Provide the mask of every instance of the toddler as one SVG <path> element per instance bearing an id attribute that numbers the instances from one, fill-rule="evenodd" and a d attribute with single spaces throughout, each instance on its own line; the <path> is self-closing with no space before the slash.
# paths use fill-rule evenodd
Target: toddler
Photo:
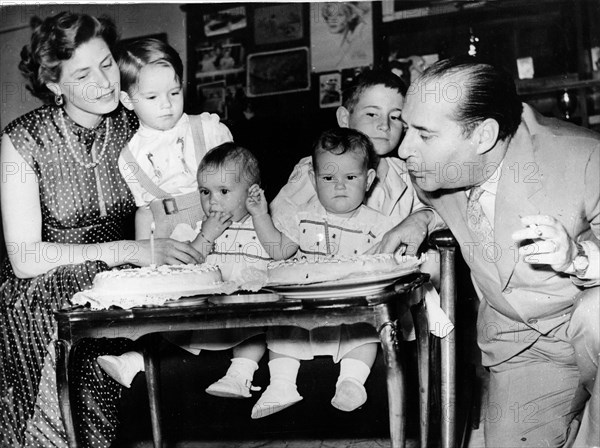
<path id="1" fill-rule="evenodd" d="M 201 203 L 206 219 L 196 223 L 194 229 L 184 222 L 176 227 L 171 238 L 189 242 L 206 257 L 207 263 L 218 265 L 222 271 L 224 279 L 239 282 L 247 270 L 262 271 L 266 277 L 266 266 L 271 258 L 259 242 L 248 209 L 254 205 L 254 199 L 247 194 L 251 186 L 254 191 L 260 183 L 260 173 L 257 159 L 250 151 L 231 142 L 227 142 L 212 149 L 204 157 L 199 165 L 197 174 Z M 166 336 L 169 340 L 196 355 L 201 349 L 222 350 L 233 348 L 232 362 L 225 376 L 209 386 L 205 391 L 209 394 L 222 397 L 241 398 L 251 397 L 250 391 L 259 389 L 252 387 L 252 379 L 266 348 L 263 329 L 234 329 L 206 331 L 173 333 Z M 113 357 L 121 366 L 120 371 L 124 371 L 131 377 L 143 369 L 143 358 L 139 352 L 129 352 L 119 357 Z M 142 362 L 131 362 L 133 357 L 139 358 Z"/>
<path id="2" fill-rule="evenodd" d="M 194 224 L 203 216 L 197 184 L 196 167 L 208 149 L 233 138 L 226 125 L 220 123 L 217 115 L 205 114 L 198 116 L 189 116 L 183 112 L 183 95 L 181 82 L 183 75 L 183 64 L 177 52 L 167 44 L 157 39 L 142 39 L 122 48 L 117 55 L 121 78 L 121 101 L 127 109 L 134 111 L 139 120 L 140 127 L 119 158 L 119 168 L 133 195 L 137 206 L 135 225 L 136 239 L 148 239 L 152 221 L 156 225 L 155 238 L 168 238 L 178 222 Z M 120 357 L 110 356 L 99 356 L 98 363 L 111 377 L 128 388 L 135 374 L 143 369 L 143 358 L 138 352 L 128 352 Z"/>
<path id="3" fill-rule="evenodd" d="M 274 222 L 268 214 L 264 193 L 256 186 L 251 187 L 250 194 L 255 197 L 248 209 L 253 216 L 256 232 L 263 245 L 274 259 L 285 259 L 297 253 L 310 259 L 316 259 L 330 255 L 359 255 L 370 249 L 394 224 L 394 220 L 363 204 L 366 195 L 375 178 L 373 145 L 370 139 L 359 131 L 347 128 L 337 128 L 324 132 L 313 147 L 312 168 L 309 173 L 310 180 L 316 191 L 316 197 L 297 207 L 294 214 L 278 215 Z M 297 390 L 296 379 L 301 359 L 311 359 L 317 355 L 331 355 L 336 363 L 341 360 L 335 395 L 330 403 L 342 411 L 353 411 L 368 399 L 364 386 L 377 352 L 378 338 L 373 329 L 365 323 L 351 326 L 323 327 L 310 331 L 293 327 L 275 327 L 266 331 L 269 350 L 271 382 L 252 410 L 252 418 L 264 417 L 286 408 L 302 399 Z"/>
<path id="4" fill-rule="evenodd" d="M 149 239 L 151 221 L 155 222 L 155 238 L 168 238 L 176 225 L 181 222 L 193 225 L 203 217 L 198 189 L 196 171 L 199 163 L 207 150 L 233 139 L 229 129 L 219 121 L 218 115 L 205 113 L 198 116 L 190 116 L 183 112 L 184 103 L 182 86 L 183 64 L 177 52 L 167 44 L 157 39 L 141 39 L 120 50 L 117 59 L 121 74 L 121 101 L 128 110 L 133 110 L 139 119 L 140 127 L 120 156 L 119 165 L 122 174 L 134 196 L 138 208 L 136 214 L 136 239 Z"/>

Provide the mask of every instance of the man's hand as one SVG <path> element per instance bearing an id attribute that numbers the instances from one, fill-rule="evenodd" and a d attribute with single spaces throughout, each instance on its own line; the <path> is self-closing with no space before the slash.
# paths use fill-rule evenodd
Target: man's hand
<path id="1" fill-rule="evenodd" d="M 570 237 L 562 224 L 553 217 L 545 215 L 529 215 L 521 218 L 521 221 L 526 228 L 516 231 L 512 235 L 513 240 L 519 244 L 525 240 L 532 240 L 533 242 L 520 247 L 518 251 L 524 262 L 532 264 L 546 264 L 551 266 L 554 271 L 561 272 L 566 271 L 571 265 L 577 251 L 575 243 Z"/>
<path id="2" fill-rule="evenodd" d="M 414 212 L 396 226 L 388 231 L 383 237 L 381 241 L 367 252 L 367 254 L 388 253 L 392 253 L 399 252 L 408 255 L 415 255 L 418 249 L 428 234 L 428 224 L 433 214 L 428 210 Z"/>
<path id="3" fill-rule="evenodd" d="M 207 219 L 202 222 L 202 226 L 201 231 L 202 235 L 212 243 L 232 224 L 232 215 L 229 213 L 211 211 Z"/>
<path id="4" fill-rule="evenodd" d="M 253 184 L 248 191 L 248 196 L 245 203 L 247 209 L 250 214 L 254 217 L 260 216 L 268 213 L 268 204 L 265 197 L 264 190 L 260 188 L 257 184 Z"/>

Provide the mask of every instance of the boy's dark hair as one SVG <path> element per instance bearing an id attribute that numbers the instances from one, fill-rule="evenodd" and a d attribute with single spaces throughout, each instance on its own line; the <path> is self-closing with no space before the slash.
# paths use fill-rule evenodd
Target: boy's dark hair
<path id="1" fill-rule="evenodd" d="M 201 181 L 202 172 L 220 169 L 230 163 L 240 168 L 238 172 L 242 179 L 236 179 L 237 182 L 244 180 L 251 185 L 256 184 L 260 185 L 261 181 L 260 176 L 260 172 L 258 160 L 254 154 L 249 150 L 232 142 L 227 142 L 213 148 L 204 156 L 199 165 L 197 175 L 199 184 Z"/>
<path id="2" fill-rule="evenodd" d="M 522 104 L 518 96 L 513 78 L 509 73 L 490 64 L 482 62 L 472 57 L 462 56 L 438 61 L 424 71 L 418 82 L 450 82 L 464 86 L 464 91 L 456 105 L 453 118 L 462 128 L 464 134 L 468 138 L 479 123 L 489 118 L 496 120 L 499 125 L 498 140 L 504 140 L 513 136 L 516 132 L 521 122 Z"/>
<path id="3" fill-rule="evenodd" d="M 50 82 L 58 82 L 62 74 L 62 63 L 70 59 L 79 46 L 95 38 L 102 38 L 112 53 L 118 37 L 115 25 L 109 18 L 97 18 L 89 15 L 69 12 L 62 12 L 42 21 L 35 16 L 31 21 L 32 33 L 30 44 L 23 47 L 21 51 L 21 60 L 19 64 L 19 70 L 28 82 L 27 89 L 36 97 L 46 103 L 53 102 L 55 94 L 47 88 L 46 84 Z"/>
<path id="4" fill-rule="evenodd" d="M 313 145 L 312 160 L 314 170 L 316 171 L 318 167 L 317 162 L 317 157 L 319 153 L 328 152 L 336 155 L 340 155 L 349 152 L 361 155 L 364 162 L 363 166 L 367 169 L 375 168 L 375 153 L 373 145 L 369 137 L 355 129 L 339 127 L 322 132 Z"/>
<path id="5" fill-rule="evenodd" d="M 119 46 L 116 57 L 121 76 L 121 90 L 128 93 L 137 85 L 141 69 L 145 66 L 153 64 L 170 67 L 174 70 L 177 82 L 181 85 L 183 77 L 183 64 L 179 55 L 175 49 L 166 43 L 158 39 L 150 38 L 137 40 L 127 45 Z"/>
<path id="6" fill-rule="evenodd" d="M 373 69 L 362 72 L 355 80 L 352 84 L 343 91 L 343 105 L 349 112 L 353 112 L 353 110 L 358 103 L 364 91 L 374 86 L 381 85 L 390 89 L 395 90 L 404 97 L 406 96 L 407 88 L 406 84 L 402 80 L 402 79 L 388 70 L 378 69 Z"/>

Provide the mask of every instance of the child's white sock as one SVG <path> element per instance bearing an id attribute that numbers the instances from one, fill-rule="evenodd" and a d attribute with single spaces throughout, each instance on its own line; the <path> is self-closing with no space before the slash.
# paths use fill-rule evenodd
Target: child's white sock
<path id="1" fill-rule="evenodd" d="M 277 358 L 269 361 L 270 379 L 270 384 L 261 396 L 252 409 L 251 418 L 255 419 L 265 417 L 278 412 L 302 400 L 297 390 L 296 383 L 297 376 L 300 364 L 299 360 L 292 358 Z"/>
<path id="2" fill-rule="evenodd" d="M 351 358 L 346 358 L 341 360 L 340 365 L 340 373 L 336 385 L 336 392 L 331 402 L 334 407 L 345 412 L 350 412 L 362 406 L 367 401 L 367 395 L 364 384 L 370 372 L 370 367 L 362 361 Z"/>
<path id="3" fill-rule="evenodd" d="M 268 362 L 269 367 L 271 384 L 275 381 L 286 381 L 295 385 L 296 384 L 297 376 L 299 370 L 300 364 L 299 360 L 292 358 L 283 357 L 281 358 L 276 358 Z"/>
<path id="4" fill-rule="evenodd" d="M 239 378 L 243 380 L 249 380 L 251 383 L 255 372 L 259 367 L 257 363 L 251 359 L 238 357 L 231 359 L 231 364 L 226 374 L 230 376 L 235 378 Z"/>
<path id="5" fill-rule="evenodd" d="M 260 390 L 260 387 L 256 387 L 252 386 L 252 381 L 254 373 L 258 368 L 258 364 L 254 361 L 248 358 L 239 357 L 231 359 L 231 364 L 227 371 L 225 376 L 209 386 L 206 390 L 208 394 L 221 397 L 234 398 L 247 398 L 251 397 L 251 391 Z"/>
<path id="6" fill-rule="evenodd" d="M 134 351 L 130 351 L 119 356 L 107 355 L 100 356 L 96 359 L 99 365 L 108 375 L 121 384 L 126 387 L 130 387 L 132 381 L 136 374 L 145 369 L 144 360 L 142 353 Z"/>
<path id="7" fill-rule="evenodd" d="M 340 372 L 336 383 L 336 387 L 345 379 L 350 377 L 356 379 L 359 383 L 364 385 L 370 373 L 370 368 L 367 364 L 360 360 L 352 358 L 343 358 L 340 363 Z"/>

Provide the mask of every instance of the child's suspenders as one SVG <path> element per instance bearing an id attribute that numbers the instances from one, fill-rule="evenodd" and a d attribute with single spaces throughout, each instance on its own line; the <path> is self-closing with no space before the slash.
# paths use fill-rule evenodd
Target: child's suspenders
<path id="1" fill-rule="evenodd" d="M 155 217 L 162 214 L 171 215 L 175 214 L 195 206 L 200 207 L 200 196 L 197 190 L 191 193 L 177 196 L 172 196 L 157 186 L 141 168 L 135 159 L 128 145 L 121 152 L 123 158 L 130 168 L 134 176 L 139 183 L 141 187 L 157 198 L 150 203 L 150 207 Z M 189 119 L 192 132 L 196 158 L 198 164 L 205 153 L 205 143 L 200 115 L 190 115 Z"/>

